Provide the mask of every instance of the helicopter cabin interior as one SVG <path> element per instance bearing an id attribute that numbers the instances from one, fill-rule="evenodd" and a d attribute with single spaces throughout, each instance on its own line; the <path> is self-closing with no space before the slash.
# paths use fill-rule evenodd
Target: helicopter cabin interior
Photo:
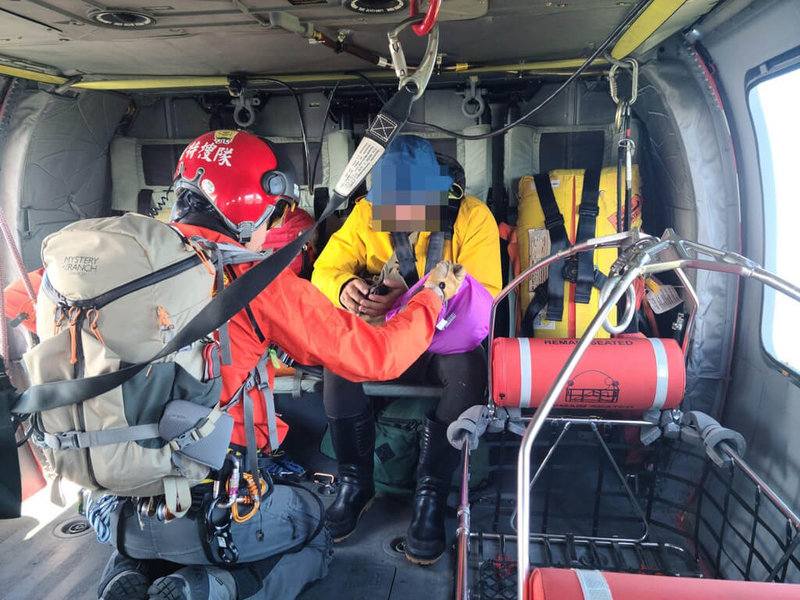
<path id="1" fill-rule="evenodd" d="M 89 0 L 0 1 L 0 211 L 26 271 L 38 269 L 43 238 L 76 220 L 135 212 L 169 220 L 175 163 L 188 142 L 211 129 L 244 129 L 270 140 L 280 160 L 290 162 L 301 185 L 300 209 L 320 218 L 357 147 L 389 98 L 398 91 L 397 53 L 390 54 L 386 36 L 393 31 L 414 74 L 429 70 L 401 133 L 418 134 L 464 166 L 466 193 L 487 203 L 501 228 L 504 286 L 533 263 L 524 217 L 524 176 L 565 171 L 559 177 L 603 169 L 618 199 L 627 184 L 617 173 L 633 171 L 627 217 L 605 214 L 613 231 L 642 226 L 619 243 L 628 259 L 649 253 L 654 239 L 676 247 L 718 249 L 708 260 L 729 267 L 664 269 L 646 294 L 671 290 L 654 311 L 632 315 L 632 326 L 668 349 L 672 377 L 659 402 L 650 399 L 614 412 L 622 383 L 602 372 L 584 372 L 563 383 L 581 411 L 557 405 L 530 442 L 530 478 L 520 488 L 519 441 L 544 399 L 532 403 L 519 339 L 548 343 L 553 372 L 544 385 L 547 392 L 576 343 L 555 352 L 557 337 L 520 334 L 527 282 L 508 288 L 492 314 L 488 429 L 468 458 L 468 485 L 459 470 L 451 492 L 446 525 L 453 542 L 444 558 L 428 568 L 410 564 L 403 554 L 403 537 L 411 511 L 407 492 L 381 495 L 351 538 L 336 547 L 329 575 L 302 593 L 302 600 L 433 598 L 510 599 L 587 598 L 558 578 L 567 569 L 602 571 L 613 594 L 597 598 L 800 598 L 800 573 L 800 360 L 800 321 L 794 301 L 751 277 L 757 264 L 798 286 L 800 271 L 794 259 L 796 140 L 800 138 L 800 4 L 795 0 L 445 0 L 437 14 L 438 46 L 430 52 L 431 35 L 396 28 L 416 9 L 420 16 L 439 1 L 393 0 L 171 0 L 163 5 Z M 7 598 L 95 599 L 98 579 L 112 548 L 99 543 L 71 494 L 65 508 L 51 505 L 34 449 L 23 443 L 19 452 L 23 474 L 23 517 L 0 522 L 0 596 Z M 291 429 L 284 444 L 286 473 L 329 503 L 335 492 L 335 460 L 323 453 L 326 424 L 318 370 L 300 366 L 275 380 L 276 406 Z M 416 399 L 436 401 L 438 388 L 375 382 L 364 387 L 384 405 Z M 15 386 L 25 385 L 20 359 L 30 341 L 12 322 L 4 328 L 3 349 Z M 317 252 L 346 217 L 362 187 L 317 226 Z M 1 289 L 17 276 L 16 261 L 4 242 L 0 257 Z M 518 552 L 518 507 L 527 511 L 528 555 Z M 626 369 L 633 381 L 664 377 L 660 365 Z M 643 584 L 664 595 L 635 595 Z M 740 582 L 774 582 L 750 589 Z M 660 576 L 645 583 L 624 577 Z M 574 326 L 562 338 L 581 338 Z"/>

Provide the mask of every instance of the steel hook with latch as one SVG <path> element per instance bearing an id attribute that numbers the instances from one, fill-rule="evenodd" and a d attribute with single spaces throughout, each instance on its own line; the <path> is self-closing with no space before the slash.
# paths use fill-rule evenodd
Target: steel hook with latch
<path id="1" fill-rule="evenodd" d="M 399 34 L 405 29 L 412 25 L 421 21 L 424 17 L 419 15 L 404 21 L 388 33 L 389 49 L 394 69 L 399 81 L 398 89 L 408 88 L 413 95 L 413 101 L 417 100 L 423 95 L 436 64 L 439 44 L 439 26 L 435 24 L 429 33 L 425 53 L 420 64 L 412 75 L 410 75 L 402 46 L 398 38 Z"/>
<path id="2" fill-rule="evenodd" d="M 630 105 L 635 104 L 638 94 L 638 83 L 639 65 L 637 60 L 633 58 L 625 58 L 618 61 L 614 61 L 609 70 L 608 75 L 611 99 L 618 105 L 626 101 Z M 621 102 L 619 97 L 616 79 L 617 73 L 620 68 L 624 68 L 631 71 L 631 89 L 630 98 Z"/>

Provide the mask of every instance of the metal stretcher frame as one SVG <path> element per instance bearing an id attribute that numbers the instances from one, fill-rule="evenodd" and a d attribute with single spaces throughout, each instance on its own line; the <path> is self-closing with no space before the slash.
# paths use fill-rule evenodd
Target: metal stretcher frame
<path id="1" fill-rule="evenodd" d="M 490 331 L 494 331 L 495 314 L 498 303 L 534 272 L 558 260 L 585 251 L 615 246 L 623 249 L 612 270 L 614 276 L 608 283 L 609 291 L 595 316 L 564 365 L 550 390 L 531 419 L 522 438 L 518 456 L 517 475 L 517 597 L 522 600 L 530 569 L 529 540 L 530 532 L 531 452 L 535 441 L 572 372 L 612 310 L 638 277 L 668 271 L 675 271 L 685 287 L 694 306 L 688 319 L 683 345 L 685 354 L 698 301 L 683 270 L 689 268 L 727 273 L 754 279 L 800 302 L 800 288 L 765 270 L 754 262 L 738 254 L 719 250 L 681 238 L 668 228 L 660 238 L 644 234 L 637 230 L 591 239 L 556 253 L 531 266 L 512 281 L 495 299 L 492 310 Z M 462 485 L 459 512 L 456 599 L 468 599 L 469 502 L 467 485 Z M 795 529 L 800 529 L 800 520 L 770 487 L 760 479 L 732 448 L 725 446 L 724 451 L 778 509 Z M 465 443 L 462 452 L 462 481 L 469 481 L 469 446 Z M 489 349 L 489 407 L 493 417 L 495 409 L 493 401 L 491 375 L 491 343 Z M 787 551 L 789 557 L 800 541 L 799 535 Z"/>

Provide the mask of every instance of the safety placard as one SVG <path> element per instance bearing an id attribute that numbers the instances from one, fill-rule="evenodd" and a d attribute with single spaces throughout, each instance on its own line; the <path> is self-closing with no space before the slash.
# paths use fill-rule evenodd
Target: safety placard
<path id="1" fill-rule="evenodd" d="M 646 291 L 646 298 L 654 313 L 661 314 L 666 312 L 674 308 L 682 303 L 682 299 L 676 289 L 672 286 L 664 284 L 659 284 L 656 291 L 648 287 Z"/>

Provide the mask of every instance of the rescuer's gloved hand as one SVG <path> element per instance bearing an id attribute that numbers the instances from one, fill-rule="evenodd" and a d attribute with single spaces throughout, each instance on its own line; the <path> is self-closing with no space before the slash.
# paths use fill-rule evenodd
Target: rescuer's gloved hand
<path id="1" fill-rule="evenodd" d="M 466 271 L 462 265 L 446 261 L 440 261 L 430 273 L 423 286 L 440 291 L 444 301 L 448 300 L 454 296 L 463 282 L 466 276 Z"/>

